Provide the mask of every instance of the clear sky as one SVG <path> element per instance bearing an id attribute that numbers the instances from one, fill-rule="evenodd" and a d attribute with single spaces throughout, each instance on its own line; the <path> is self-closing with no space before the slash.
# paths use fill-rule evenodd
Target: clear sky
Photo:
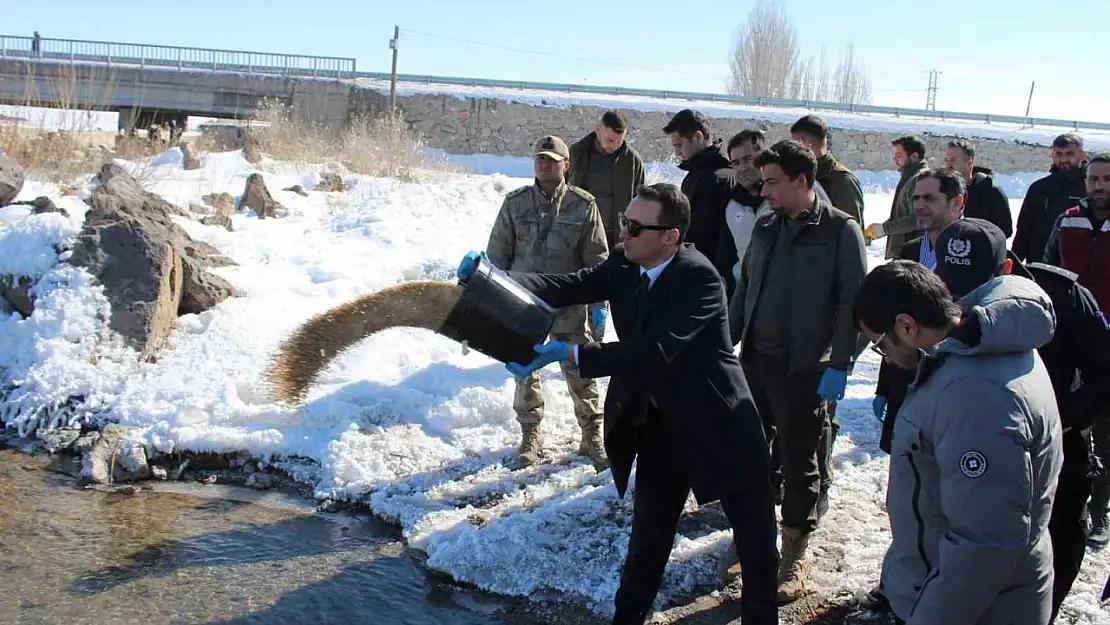
<path id="1" fill-rule="evenodd" d="M 395 23 L 402 29 L 399 72 L 410 73 L 717 92 L 724 90 L 733 35 L 756 0 L 701 0 L 694 2 L 643 0 L 606 5 L 596 0 L 315 0 L 192 0 L 170 4 L 162 11 L 147 0 L 29 0 L 5 3 L 0 34 L 28 34 L 37 29 L 42 36 L 354 57 L 363 71 L 389 71 L 391 55 L 388 45 Z M 1069 0 L 1057 3 L 1040 0 L 783 0 L 805 51 L 816 54 L 824 46 L 832 59 L 844 44 L 853 43 L 873 84 L 873 104 L 924 107 L 929 69 L 939 69 L 937 109 L 1024 115 L 1031 82 L 1036 80 L 1031 115 L 1110 122 L 1110 80 L 1100 66 L 1105 54 L 1104 26 L 1109 0 Z"/>

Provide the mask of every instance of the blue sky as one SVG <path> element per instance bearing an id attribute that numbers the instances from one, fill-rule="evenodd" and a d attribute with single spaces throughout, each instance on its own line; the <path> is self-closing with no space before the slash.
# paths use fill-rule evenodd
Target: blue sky
<path id="1" fill-rule="evenodd" d="M 733 34 L 756 0 L 700 0 L 691 4 L 646 0 L 608 5 L 582 0 L 535 2 L 500 0 L 297 0 L 191 0 L 164 12 L 141 0 L 40 0 L 7 3 L 0 34 L 29 34 L 37 28 L 43 36 L 355 57 L 363 71 L 389 71 L 388 41 L 396 23 L 402 30 L 399 72 L 723 92 Z M 1094 62 L 1105 49 L 1089 24 L 1107 16 L 1107 0 L 1070 0 L 1060 4 L 1036 0 L 933 0 L 783 0 L 805 51 L 817 54 L 824 45 L 832 59 L 844 44 L 852 42 L 872 81 L 874 104 L 923 107 L 929 68 L 940 70 L 937 108 L 1023 115 L 1031 81 L 1037 80 L 1031 115 L 1110 122 L 1110 82 Z"/>

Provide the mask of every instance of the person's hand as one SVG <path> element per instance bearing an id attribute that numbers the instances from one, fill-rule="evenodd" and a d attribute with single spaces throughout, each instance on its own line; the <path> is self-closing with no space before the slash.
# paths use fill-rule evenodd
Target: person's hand
<path id="1" fill-rule="evenodd" d="M 873 223 L 868 225 L 863 234 L 866 241 L 871 241 L 886 236 L 882 223 Z"/>
<path id="2" fill-rule="evenodd" d="M 592 326 L 599 332 L 603 332 L 607 318 L 607 311 L 604 305 L 600 303 L 596 303 L 589 306 L 590 317 Z"/>
<path id="3" fill-rule="evenodd" d="M 570 345 L 560 341 L 551 341 L 545 344 L 533 346 L 538 356 L 528 364 L 514 363 L 509 363 L 505 366 L 513 376 L 520 378 L 526 377 L 549 364 L 570 359 Z"/>
<path id="4" fill-rule="evenodd" d="M 872 406 L 875 417 L 881 422 L 884 422 L 886 417 L 888 401 L 884 396 L 876 396 L 872 402 Z"/>
<path id="5" fill-rule="evenodd" d="M 830 367 L 823 374 L 819 384 L 818 393 L 824 400 L 838 400 L 843 399 L 846 387 L 847 377 L 847 371 Z"/>
<path id="6" fill-rule="evenodd" d="M 457 276 L 460 283 L 465 284 L 474 273 L 479 263 L 479 259 L 484 258 L 489 261 L 484 252 L 470 251 L 463 258 L 457 270 Z"/>

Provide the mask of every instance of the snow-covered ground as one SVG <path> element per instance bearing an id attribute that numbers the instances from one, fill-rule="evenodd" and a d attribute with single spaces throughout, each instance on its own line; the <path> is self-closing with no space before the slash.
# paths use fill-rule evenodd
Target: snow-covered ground
<path id="1" fill-rule="evenodd" d="M 456 96 L 462 98 L 491 98 L 534 105 L 564 108 L 574 106 L 616 107 L 628 110 L 675 112 L 687 108 L 694 108 L 712 118 L 758 119 L 787 124 L 812 111 L 802 108 L 764 107 L 734 104 L 719 101 L 652 98 L 643 96 L 601 94 L 577 92 L 415 83 L 399 83 L 396 90 L 399 96 L 427 94 Z M 957 136 L 1023 142 L 1049 146 L 1054 137 L 1068 130 L 1048 127 L 1026 128 L 1011 124 L 901 117 L 889 115 L 818 111 L 831 127 L 878 132 L 949 134 Z M 1086 147 L 1091 151 L 1110 148 L 1110 131 L 1085 129 L 1079 131 L 1086 141 Z M 390 88 L 389 81 L 362 77 L 355 82 L 387 94 Z"/>
<path id="2" fill-rule="evenodd" d="M 161 450 L 247 451 L 259 457 L 279 456 L 278 464 L 313 486 L 319 498 L 367 500 L 378 515 L 398 521 L 411 545 L 428 552 L 428 565 L 497 593 L 567 597 L 605 613 L 611 605 L 626 547 L 632 503 L 617 499 L 609 472 L 599 473 L 575 452 L 579 434 L 569 397 L 555 366 L 542 372 L 547 414 L 542 426 L 551 463 L 521 471 L 508 468 L 520 433 L 511 408 L 513 382 L 501 364 L 428 331 L 400 328 L 379 333 L 337 359 L 321 378 L 301 410 L 268 403 L 259 380 L 279 342 L 310 316 L 365 293 L 411 279 L 451 280 L 463 254 L 482 247 L 503 196 L 530 179 L 503 175 L 457 175 L 428 185 L 352 176 L 346 193 L 317 193 L 304 197 L 279 190 L 298 183 L 311 190 L 319 170 L 265 162 L 261 170 L 275 198 L 290 209 L 289 216 L 266 220 L 235 214 L 233 232 L 176 218 L 192 236 L 218 247 L 240 264 L 215 270 L 245 292 L 204 314 L 180 317 L 171 345 L 154 364 L 142 364 L 106 330 L 107 299 L 84 271 L 56 262 L 79 230 L 86 210 L 80 198 L 60 197 L 59 188 L 31 181 L 18 199 L 47 195 L 72 215 L 29 215 L 19 206 L 0 213 L 0 271 L 38 278 L 36 313 L 26 321 L 14 316 L 0 320 L 0 384 L 21 383 L 6 408 L 5 420 L 23 426 L 70 396 L 83 396 L 83 406 L 138 428 L 148 444 Z M 867 350 L 838 409 L 842 428 L 837 444 L 832 507 L 816 542 L 815 590 L 831 595 L 868 589 L 877 581 L 880 560 L 889 537 L 883 508 L 887 459 L 878 449 L 879 426 L 870 409 L 878 362 Z M 179 153 L 172 152 L 138 168 L 151 190 L 184 207 L 206 193 L 240 194 L 253 168 L 237 152 L 209 155 L 202 170 L 182 171 Z M 710 531 L 677 536 L 662 595 L 712 588 L 716 558 L 728 545 L 728 532 Z M 1091 555 L 1064 609 L 1073 623 L 1107 622 L 1095 601 L 1110 566 L 1110 555 Z M 880 173 L 864 177 L 874 186 L 866 198 L 867 221 L 882 219 L 889 209 L 892 176 Z M 871 265 L 882 262 L 881 244 L 868 250 Z M 651 174 L 667 180 L 666 166 Z M 514 176 L 530 176 L 530 171 L 512 169 Z"/>

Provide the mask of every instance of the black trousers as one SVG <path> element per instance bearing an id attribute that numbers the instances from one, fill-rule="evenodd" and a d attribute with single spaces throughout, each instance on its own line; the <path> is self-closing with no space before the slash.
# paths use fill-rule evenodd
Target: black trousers
<path id="1" fill-rule="evenodd" d="M 1049 527 L 1053 550 L 1054 581 L 1052 599 L 1052 618 L 1055 619 L 1061 605 L 1068 594 L 1079 572 L 1086 551 L 1087 529 L 1087 500 L 1091 492 L 1091 482 L 1088 476 L 1089 435 L 1081 430 L 1071 430 L 1063 435 L 1063 463 L 1057 486 Z"/>
<path id="2" fill-rule="evenodd" d="M 642 625 L 649 614 L 658 592 L 673 543 L 679 519 L 691 487 L 689 477 L 682 468 L 674 440 L 661 416 L 650 411 L 648 419 L 638 430 L 639 441 L 634 496 L 634 510 L 628 551 L 615 600 L 614 625 Z M 742 620 L 745 625 L 778 624 L 777 576 L 778 560 L 773 496 L 767 471 L 757 468 L 767 479 L 749 475 L 743 477 L 744 487 L 720 500 L 722 508 L 732 526 L 738 560 L 742 567 Z"/>
<path id="3" fill-rule="evenodd" d="M 782 525 L 810 532 L 816 529 L 818 521 L 818 505 L 824 480 L 826 489 L 831 479 L 829 463 L 835 431 L 828 404 L 816 393 L 825 368 L 816 364 L 812 370 L 800 373 L 789 373 L 787 363 L 754 352 L 746 355 L 742 362 L 752 395 L 763 421 L 768 440 L 772 442 L 774 473 L 780 472 L 783 485 Z"/>

